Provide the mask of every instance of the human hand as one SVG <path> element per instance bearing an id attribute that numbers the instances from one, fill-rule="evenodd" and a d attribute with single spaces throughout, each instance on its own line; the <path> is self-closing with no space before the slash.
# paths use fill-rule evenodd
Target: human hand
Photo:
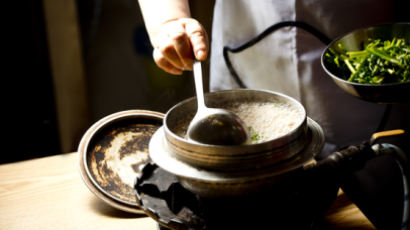
<path id="1" fill-rule="evenodd" d="M 155 63 L 163 70 L 171 74 L 180 75 L 185 70 L 192 70 L 193 66 L 193 57 L 200 61 L 206 60 L 209 52 L 209 45 L 208 36 L 204 28 L 197 20 L 190 18 L 181 18 L 174 20 L 162 24 L 153 40 L 154 47 L 153 56 Z"/>

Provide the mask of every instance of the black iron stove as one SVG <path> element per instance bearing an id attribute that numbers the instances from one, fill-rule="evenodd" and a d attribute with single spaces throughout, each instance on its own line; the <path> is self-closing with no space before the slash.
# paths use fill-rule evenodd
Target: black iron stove
<path id="1" fill-rule="evenodd" d="M 367 141 L 359 146 L 352 146 L 330 155 L 314 164 L 310 164 L 295 171 L 280 181 L 258 192 L 238 197 L 217 197 L 211 198 L 201 197 L 185 189 L 174 175 L 169 173 L 151 162 L 142 166 L 137 178 L 135 186 L 137 201 L 144 212 L 159 223 L 162 229 L 321 229 L 321 221 L 324 214 L 337 195 L 341 175 L 345 174 L 363 167 L 365 161 L 377 154 Z"/>

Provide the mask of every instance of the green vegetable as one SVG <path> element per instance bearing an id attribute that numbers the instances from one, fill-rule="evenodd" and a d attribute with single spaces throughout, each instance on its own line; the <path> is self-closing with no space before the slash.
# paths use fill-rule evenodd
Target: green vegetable
<path id="1" fill-rule="evenodd" d="M 250 125 L 248 128 L 248 129 L 251 136 L 251 142 L 254 143 L 258 142 L 260 139 L 260 137 Z"/>
<path id="2" fill-rule="evenodd" d="M 406 43 L 404 39 L 400 38 L 395 38 L 392 40 L 381 41 L 380 39 L 372 40 L 370 39 L 364 43 L 362 50 L 356 51 L 347 51 L 345 47 L 339 43 L 337 48 L 339 52 L 331 48 L 325 53 L 325 60 L 329 68 L 333 72 L 338 76 L 350 82 L 369 84 L 401 83 L 406 82 L 410 82 L 410 45 Z"/>

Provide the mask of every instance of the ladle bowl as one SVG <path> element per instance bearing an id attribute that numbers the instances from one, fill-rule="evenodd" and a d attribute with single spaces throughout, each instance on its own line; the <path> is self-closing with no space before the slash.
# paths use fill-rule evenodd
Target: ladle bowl
<path id="1" fill-rule="evenodd" d="M 214 108 L 205 108 L 207 109 L 196 114 L 194 118 L 191 122 L 188 128 L 187 136 L 190 140 L 195 141 L 202 143 L 208 144 L 223 145 L 235 145 L 246 144 L 250 140 L 246 124 L 235 114 L 226 109 Z"/>
<path id="2" fill-rule="evenodd" d="M 338 70 L 333 68 L 330 64 L 325 61 L 325 55 L 329 49 L 342 53 L 338 45 L 341 44 L 345 47 L 347 51 L 357 51 L 363 49 L 363 43 L 370 39 L 392 40 L 394 38 L 403 38 L 408 45 L 410 42 L 410 23 L 397 23 L 395 24 L 387 24 L 379 25 L 353 31 L 338 38 L 331 42 L 322 54 L 321 61 L 323 68 L 339 87 L 348 93 L 363 100 L 378 103 L 393 103 L 410 102 L 410 82 L 404 83 L 392 83 L 376 85 L 377 84 L 366 84 L 350 82 L 344 79 L 338 74 Z"/>

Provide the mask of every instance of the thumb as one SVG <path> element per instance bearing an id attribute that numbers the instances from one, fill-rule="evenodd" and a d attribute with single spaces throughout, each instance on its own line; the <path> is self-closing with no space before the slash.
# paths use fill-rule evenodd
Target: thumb
<path id="1" fill-rule="evenodd" d="M 187 19 L 187 21 L 185 25 L 185 29 L 189 39 L 196 59 L 200 61 L 203 61 L 207 59 L 209 51 L 209 45 L 208 36 L 204 28 L 203 27 L 197 20 L 193 19 Z"/>

